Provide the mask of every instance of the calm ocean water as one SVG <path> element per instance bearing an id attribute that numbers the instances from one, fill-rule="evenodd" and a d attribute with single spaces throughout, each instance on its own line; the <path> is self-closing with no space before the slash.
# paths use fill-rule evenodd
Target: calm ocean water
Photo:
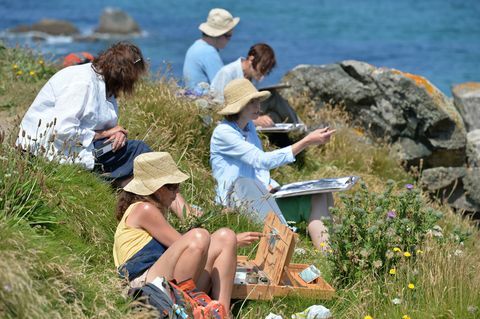
<path id="1" fill-rule="evenodd" d="M 374 65 L 390 67 L 425 76 L 445 93 L 450 95 L 451 85 L 469 81 L 480 81 L 480 0 L 335 0 L 267 0 L 245 1 L 185 0 L 143 0 L 139 1 L 115 0 L 85 0 L 81 1 L 61 0 L 0 0 L 0 31 L 21 24 L 31 24 L 43 18 L 67 19 L 73 23 L 86 35 L 95 28 L 104 7 L 111 6 L 123 9 L 137 21 L 145 32 L 144 36 L 131 40 L 141 47 L 146 57 L 150 58 L 152 72 L 165 71 L 167 64 L 171 66 L 170 73 L 176 77 L 181 76 L 184 54 L 191 43 L 199 37 L 198 25 L 205 19 L 209 10 L 214 7 L 224 7 L 242 19 L 228 47 L 221 52 L 224 62 L 228 63 L 245 54 L 250 46 L 257 42 L 267 42 L 276 50 L 278 66 L 266 80 L 265 84 L 276 83 L 289 70 L 299 64 L 326 64 L 348 59 L 365 61 Z M 24 38 L 7 38 L 6 42 L 10 45 L 27 43 L 39 50 L 58 56 L 74 51 L 85 50 L 95 54 L 107 47 L 113 40 L 77 43 L 65 38 L 53 38 L 43 43 L 34 43 Z"/>

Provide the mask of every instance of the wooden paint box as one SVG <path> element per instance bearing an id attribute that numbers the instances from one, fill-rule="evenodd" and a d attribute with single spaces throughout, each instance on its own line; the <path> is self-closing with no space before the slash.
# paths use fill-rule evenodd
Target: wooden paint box
<path id="1" fill-rule="evenodd" d="M 270 213 L 265 220 L 265 224 L 263 232 L 264 236 L 260 240 L 255 259 L 248 261 L 246 256 L 237 256 L 237 271 L 245 269 L 252 269 L 257 271 L 260 278 L 265 281 L 258 280 L 258 283 L 235 283 L 232 295 L 232 299 L 270 300 L 277 296 L 296 295 L 319 299 L 330 299 L 335 295 L 335 290 L 325 281 L 320 277 L 309 283 L 305 282 L 298 274 L 310 265 L 304 264 L 289 264 L 294 251 L 296 238 L 298 235 L 291 231 L 286 225 L 282 224 L 278 218 L 274 213 Z"/>

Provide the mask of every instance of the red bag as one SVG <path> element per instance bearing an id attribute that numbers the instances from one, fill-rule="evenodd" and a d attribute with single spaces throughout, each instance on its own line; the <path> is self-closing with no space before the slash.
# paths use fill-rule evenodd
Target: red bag
<path id="1" fill-rule="evenodd" d="M 199 290 L 192 279 L 189 279 L 176 284 L 176 281 L 170 281 L 170 284 L 176 289 L 183 292 L 184 299 L 191 306 L 191 310 L 194 319 L 226 319 L 227 315 L 226 311 L 222 304 L 215 300 L 213 300 L 204 292 Z"/>

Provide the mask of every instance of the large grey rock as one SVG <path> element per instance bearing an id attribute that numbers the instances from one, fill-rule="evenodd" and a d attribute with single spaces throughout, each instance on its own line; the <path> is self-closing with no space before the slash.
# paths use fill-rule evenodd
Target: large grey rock
<path id="1" fill-rule="evenodd" d="M 480 168 L 470 168 L 465 176 L 462 181 L 463 181 L 465 192 L 466 197 L 469 203 L 470 203 L 474 206 L 476 211 L 480 211 Z"/>
<path id="2" fill-rule="evenodd" d="M 344 61 L 336 64 L 317 66 L 303 65 L 295 68 L 284 76 L 283 81 L 291 83 L 291 87 L 281 91 L 283 95 L 295 104 L 295 101 L 313 101 L 314 107 L 322 107 L 325 103 L 342 104 L 355 120 L 374 136 L 397 144 L 398 154 L 406 156 L 401 159 L 412 165 L 422 161 L 425 168 L 441 166 L 463 166 L 466 162 L 466 131 L 461 117 L 451 101 L 427 80 L 422 77 L 387 68 L 377 68 L 364 62 L 354 61 Z"/>
<path id="3" fill-rule="evenodd" d="M 467 137 L 467 161 L 469 166 L 472 167 L 480 167 L 480 129 L 478 129 L 468 132 Z"/>
<path id="4" fill-rule="evenodd" d="M 406 137 L 400 137 L 392 146 L 392 151 L 396 153 L 397 157 L 405 161 L 407 166 L 420 166 L 420 159 L 429 157 L 432 152 L 423 144 Z"/>
<path id="5" fill-rule="evenodd" d="M 20 25 L 9 30 L 10 32 L 15 33 L 35 32 L 39 32 L 51 35 L 75 35 L 79 33 L 79 31 L 74 25 L 67 21 L 61 20 L 47 19 L 43 19 L 36 23 L 30 26 L 28 25 Z"/>
<path id="6" fill-rule="evenodd" d="M 476 129 L 480 129 L 480 83 L 472 82 L 456 85 L 452 90 L 454 99 L 454 103 L 456 107 L 461 115 L 464 121 L 467 131 L 471 131 Z"/>
<path id="7" fill-rule="evenodd" d="M 106 8 L 102 14 L 99 25 L 95 31 L 96 33 L 113 34 L 127 35 L 132 34 L 137 34 L 141 32 L 140 28 L 136 22 L 128 14 L 121 10 L 116 8 Z"/>
<path id="8" fill-rule="evenodd" d="M 456 168 L 448 167 L 437 167 L 435 168 L 427 169 L 423 171 L 420 181 L 421 184 L 430 191 L 437 191 L 459 183 L 463 177 L 467 175 L 467 169 L 463 167 L 454 167 Z"/>
<path id="9" fill-rule="evenodd" d="M 423 171 L 421 176 L 420 183 L 423 187 L 458 211 L 476 212 L 480 211 L 480 169 L 468 169 L 464 167 L 437 167 L 429 169 Z"/>

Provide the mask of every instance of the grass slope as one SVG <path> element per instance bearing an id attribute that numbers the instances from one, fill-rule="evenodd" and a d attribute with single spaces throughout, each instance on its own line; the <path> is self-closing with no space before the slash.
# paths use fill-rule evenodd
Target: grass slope
<path id="1" fill-rule="evenodd" d="M 116 277 L 111 252 L 116 223 L 113 216 L 115 192 L 94 175 L 76 166 L 62 166 L 26 156 L 12 147 L 17 131 L 13 128 L 2 134 L 0 148 L 0 275 L 0 318 L 90 318 L 149 317 L 148 311 L 132 308 L 124 295 L 123 283 Z M 435 203 L 428 204 L 444 212 L 442 240 L 431 238 L 422 247 L 424 253 L 416 259 L 403 259 L 395 275 L 374 276 L 367 271 L 361 280 L 338 290 L 335 300 L 324 301 L 293 297 L 276 299 L 270 302 L 237 301 L 234 311 L 238 318 L 264 318 L 270 311 L 287 317 L 314 304 L 324 304 L 332 310 L 336 318 L 451 318 L 479 318 L 480 284 L 478 230 L 445 207 Z M 131 138 L 144 139 L 155 150 L 169 151 L 182 169 L 192 176 L 181 188 L 189 202 L 202 206 L 206 216 L 181 222 L 171 219 L 182 230 L 200 226 L 212 230 L 226 225 L 237 231 L 262 229 L 237 214 L 223 215 L 213 201 L 214 183 L 208 163 L 209 140 L 213 127 L 204 125 L 201 117 L 214 112 L 199 109 L 190 101 L 177 97 L 175 84 L 164 80 L 154 82 L 145 80 L 137 89 L 135 96 L 120 100 L 121 123 L 129 130 Z M 339 109 L 327 108 L 321 112 L 315 113 L 306 105 L 297 107 L 302 110 L 302 118 L 308 123 L 327 122 L 338 129 L 335 138 L 326 146 L 308 150 L 303 161 L 275 170 L 272 175 L 281 182 L 354 174 L 361 176 L 372 191 L 381 192 L 390 178 L 400 185 L 414 181 L 389 154 L 388 146 L 376 146 L 360 132 L 348 126 L 349 120 Z M 0 114 L 10 120 L 22 115 L 48 77 L 57 69 L 26 50 L 0 47 Z M 307 238 L 304 225 L 300 225 L 300 241 L 297 246 L 305 249 L 305 254 L 295 254 L 294 262 L 313 263 L 320 268 L 329 282 L 336 283 L 333 267 L 322 254 L 313 249 Z M 241 250 L 241 254 L 253 255 L 254 247 Z M 407 287 L 412 281 L 416 284 L 414 290 Z M 401 304 L 391 303 L 396 297 Z M 12 128 L 19 124 L 13 120 Z"/>

